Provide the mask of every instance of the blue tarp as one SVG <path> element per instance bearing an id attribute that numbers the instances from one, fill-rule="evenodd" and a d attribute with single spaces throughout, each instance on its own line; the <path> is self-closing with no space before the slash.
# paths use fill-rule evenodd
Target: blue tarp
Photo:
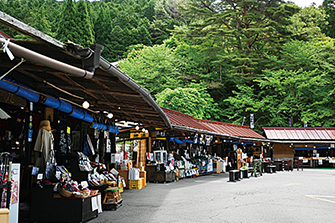
<path id="1" fill-rule="evenodd" d="M 194 141 L 189 139 L 187 140 L 183 140 L 183 142 L 188 143 L 194 143 Z"/>
<path id="2" fill-rule="evenodd" d="M 184 142 L 178 139 L 179 138 L 171 137 L 169 141 L 172 142 L 176 142 L 177 144 L 181 144 Z"/>
<path id="3" fill-rule="evenodd" d="M 307 148 L 301 147 L 303 148 L 295 148 L 295 150 L 315 150 L 312 148 Z"/>
<path id="4" fill-rule="evenodd" d="M 322 146 L 324 147 L 316 147 L 316 149 L 335 149 L 335 147 L 328 147 Z"/>

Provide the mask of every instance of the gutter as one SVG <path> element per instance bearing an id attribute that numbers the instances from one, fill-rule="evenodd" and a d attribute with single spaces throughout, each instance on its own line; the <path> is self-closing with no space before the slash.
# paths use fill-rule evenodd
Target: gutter
<path id="1" fill-rule="evenodd" d="M 120 70 L 114 67 L 112 64 L 102 57 L 100 57 L 99 64 L 102 69 L 116 76 L 121 79 L 122 82 L 127 86 L 139 93 L 145 101 L 155 109 L 163 119 L 164 122 L 169 129 L 173 128 L 172 127 L 169 119 L 165 113 L 157 103 L 146 89 L 142 87 L 138 84 L 130 77 Z"/>
<path id="2" fill-rule="evenodd" d="M 215 132 L 208 131 L 200 129 L 193 128 L 185 126 L 175 125 L 173 125 L 172 128 L 175 129 L 187 131 L 191 131 L 198 132 L 205 134 L 209 134 L 219 136 L 228 137 L 226 138 L 240 139 L 240 138 L 236 136 L 226 135 L 228 134 L 223 134 Z"/>
<path id="3" fill-rule="evenodd" d="M 243 137 L 239 137 L 240 140 L 248 141 L 252 141 L 265 142 L 273 142 L 271 140 L 264 138 L 265 139 L 261 138 L 253 138 Z"/>
<path id="4" fill-rule="evenodd" d="M 78 77 L 89 78 L 89 79 L 93 77 L 95 73 L 89 71 L 78 68 L 56 60 L 51 58 L 35 52 L 11 42 L 10 41 L 3 38 L 0 38 L 0 46 L 4 48 L 5 52 L 6 51 L 10 50 L 15 56 L 23 58 L 29 61 L 44 65 L 44 66 L 66 73 L 71 74 Z"/>
<path id="5" fill-rule="evenodd" d="M 328 140 L 328 141 L 308 140 L 298 141 L 282 140 L 284 141 L 278 140 L 273 140 L 269 139 L 269 140 L 271 143 L 275 143 L 290 144 L 290 143 L 297 144 L 306 144 L 311 143 L 315 144 L 314 143 L 326 144 L 330 143 L 328 144 L 335 144 L 335 140 L 331 141 Z"/>

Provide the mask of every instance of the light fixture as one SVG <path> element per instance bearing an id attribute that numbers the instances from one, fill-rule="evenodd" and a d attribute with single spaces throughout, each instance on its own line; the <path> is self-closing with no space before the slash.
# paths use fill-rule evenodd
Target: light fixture
<path id="1" fill-rule="evenodd" d="M 145 128 L 144 129 L 143 127 L 142 132 L 145 132 Z"/>
<path id="2" fill-rule="evenodd" d="M 90 104 L 85 98 L 83 104 L 82 102 L 82 107 L 86 109 L 88 109 L 90 106 Z"/>
<path id="3" fill-rule="evenodd" d="M 108 118 L 111 119 L 113 118 L 113 113 L 109 112 L 107 115 Z"/>
<path id="4" fill-rule="evenodd" d="M 135 129 L 138 130 L 139 130 L 139 126 L 136 126 Z"/>
<path id="5" fill-rule="evenodd" d="M 148 130 L 146 128 L 145 133 L 148 133 Z"/>

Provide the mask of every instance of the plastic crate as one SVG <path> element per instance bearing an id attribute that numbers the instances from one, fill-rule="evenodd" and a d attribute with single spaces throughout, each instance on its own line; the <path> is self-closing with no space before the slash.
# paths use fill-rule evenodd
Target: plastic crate
<path id="1" fill-rule="evenodd" d="M 142 179 L 144 178 L 142 178 L 138 180 L 129 180 L 129 189 L 136 190 L 138 190 L 142 189 L 142 181 L 143 183 Z"/>

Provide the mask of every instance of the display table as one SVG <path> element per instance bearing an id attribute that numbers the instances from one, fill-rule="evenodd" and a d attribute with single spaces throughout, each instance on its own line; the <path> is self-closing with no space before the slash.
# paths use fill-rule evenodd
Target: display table
<path id="1" fill-rule="evenodd" d="M 52 185 L 46 186 L 42 189 L 38 187 L 32 188 L 31 209 L 31 213 L 30 222 L 59 222 L 57 223 L 65 222 L 84 222 L 89 220 L 98 216 L 98 209 L 93 211 L 92 204 L 97 199 L 101 199 L 101 195 L 99 194 L 85 198 L 66 198 L 60 197 L 54 198 L 52 190 L 53 190 L 53 186 Z"/>

